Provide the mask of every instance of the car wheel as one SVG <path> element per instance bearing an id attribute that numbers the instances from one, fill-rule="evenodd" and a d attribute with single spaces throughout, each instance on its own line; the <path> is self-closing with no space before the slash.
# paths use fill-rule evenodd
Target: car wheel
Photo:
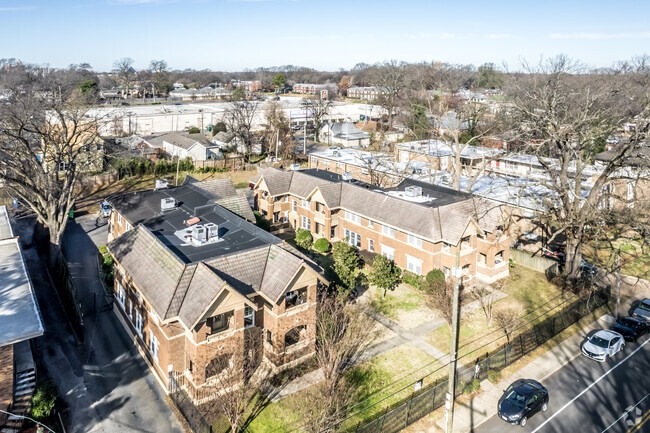
<path id="1" fill-rule="evenodd" d="M 543 402 L 542 409 L 541 407 L 542 412 L 546 412 L 546 411 L 548 407 L 546 401 L 544 404 Z"/>
<path id="2" fill-rule="evenodd" d="M 610 358 L 610 357 L 609 353 L 608 356 L 607 354 L 604 360 L 604 362 L 609 362 Z"/>
<path id="3" fill-rule="evenodd" d="M 520 426 L 524 428 L 527 423 L 527 417 L 523 416 L 525 417 L 522 417 L 520 421 Z"/>

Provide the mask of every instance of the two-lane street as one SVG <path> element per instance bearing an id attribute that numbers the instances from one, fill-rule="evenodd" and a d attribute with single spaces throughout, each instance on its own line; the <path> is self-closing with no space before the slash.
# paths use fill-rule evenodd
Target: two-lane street
<path id="1" fill-rule="evenodd" d="M 524 429 L 518 426 L 510 426 L 496 416 L 496 406 L 492 417 L 474 431 L 479 433 L 502 432 L 507 428 L 515 431 L 548 433 L 585 432 L 633 433 L 650 431 L 650 423 L 648 419 L 650 411 L 650 339 L 646 335 L 636 343 L 628 342 L 625 349 L 607 362 L 600 363 L 581 355 L 569 364 L 542 382 L 549 391 L 550 401 L 547 412 L 534 414 Z"/>

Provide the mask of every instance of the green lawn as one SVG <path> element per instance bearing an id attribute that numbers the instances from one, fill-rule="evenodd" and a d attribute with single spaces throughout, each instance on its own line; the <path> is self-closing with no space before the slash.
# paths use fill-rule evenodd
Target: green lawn
<path id="1" fill-rule="evenodd" d="M 516 265 L 511 271 L 511 275 L 505 280 L 501 290 L 509 296 L 495 303 L 494 310 L 513 307 L 522 309 L 522 321 L 542 321 L 546 316 L 537 318 L 540 314 L 558 305 L 564 300 L 561 290 L 547 281 L 544 274 L 527 269 Z M 504 343 L 504 334 L 494 322 L 488 328 L 486 316 L 481 308 L 461 318 L 459 346 L 459 356 L 468 355 L 467 360 L 460 360 L 464 363 L 471 363 L 476 358 L 492 351 Z M 431 332 L 427 337 L 428 342 L 440 350 L 448 354 L 451 336 L 449 326 L 443 326 Z"/>
<path id="2" fill-rule="evenodd" d="M 650 278 L 650 246 L 639 241 L 639 240 L 630 239 L 625 241 L 621 240 L 617 245 L 621 251 L 621 257 L 622 273 L 628 275 L 645 279 Z M 589 245 L 586 245 L 583 251 L 584 259 L 600 267 L 612 262 L 611 257 L 611 249 L 609 245 L 605 243 L 593 242 Z"/>
<path id="3" fill-rule="evenodd" d="M 375 288 L 375 291 L 372 295 L 370 306 L 377 312 L 394 320 L 398 317 L 400 311 L 413 311 L 419 308 L 422 304 L 422 295 L 416 292 L 407 293 L 397 292 L 398 293 L 392 292 L 387 293 L 385 298 L 382 297 L 383 292 L 380 288 Z"/>

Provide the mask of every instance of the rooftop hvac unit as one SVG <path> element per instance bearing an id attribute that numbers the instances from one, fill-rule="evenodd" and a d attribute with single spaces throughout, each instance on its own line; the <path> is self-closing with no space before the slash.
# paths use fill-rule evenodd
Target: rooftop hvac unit
<path id="1" fill-rule="evenodd" d="M 176 202 L 174 198 L 164 198 L 162 199 L 161 200 L 161 209 L 163 212 L 169 210 L 171 210 L 175 208 Z"/>
<path id="2" fill-rule="evenodd" d="M 207 239 L 210 241 L 217 240 L 219 237 L 219 227 L 217 224 L 213 223 L 206 223 L 204 226 L 207 232 Z"/>
<path id="3" fill-rule="evenodd" d="M 351 181 L 353 180 L 353 176 L 351 172 L 346 172 L 342 173 L 342 180 L 345 181 Z"/>
<path id="4" fill-rule="evenodd" d="M 165 189 L 168 188 L 168 181 L 165 179 L 157 179 L 155 182 L 155 190 Z"/>
<path id="5" fill-rule="evenodd" d="M 422 195 L 422 188 L 418 186 L 409 186 L 405 188 L 405 194 L 410 197 L 421 197 Z"/>
<path id="6" fill-rule="evenodd" d="M 337 150 L 336 150 L 332 152 L 332 155 L 336 157 L 341 157 L 341 153 Z"/>
<path id="7" fill-rule="evenodd" d="M 296 171 L 300 170 L 300 164 L 295 163 L 290 165 L 290 170 L 292 171 Z"/>
<path id="8" fill-rule="evenodd" d="M 201 243 L 206 241 L 207 239 L 207 231 L 205 226 L 201 225 L 196 225 L 192 227 L 192 239 L 194 242 Z"/>

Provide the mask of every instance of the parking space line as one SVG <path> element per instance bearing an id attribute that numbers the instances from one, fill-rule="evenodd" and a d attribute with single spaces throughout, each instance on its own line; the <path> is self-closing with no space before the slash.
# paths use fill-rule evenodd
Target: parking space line
<path id="1" fill-rule="evenodd" d="M 574 402 L 617 368 L 624 363 L 631 357 L 644 347 L 650 340 L 648 339 L 644 342 L 636 349 L 622 360 L 620 361 L 597 379 L 575 397 L 568 402 L 557 411 L 534 430 L 530 433 L 536 433 L 543 427 L 552 420 Z"/>

